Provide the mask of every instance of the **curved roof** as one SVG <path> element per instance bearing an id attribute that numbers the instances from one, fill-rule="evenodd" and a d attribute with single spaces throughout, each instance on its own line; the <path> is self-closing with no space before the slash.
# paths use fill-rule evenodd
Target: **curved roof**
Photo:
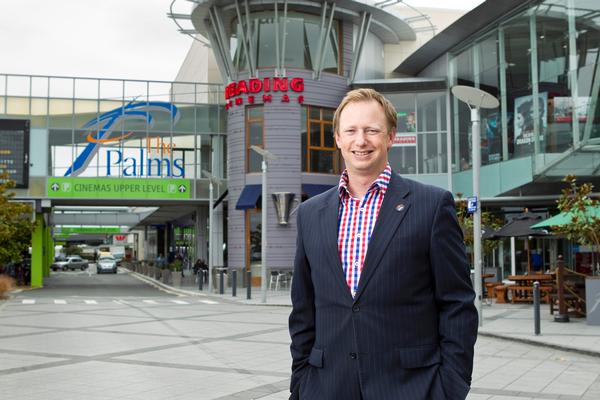
<path id="1" fill-rule="evenodd" d="M 394 71 L 405 75 L 416 76 L 431 63 L 471 36 L 484 29 L 495 22 L 500 18 L 517 10 L 523 5 L 530 2 L 530 0 L 505 0 L 501 1 L 493 0 L 488 0 L 460 18 L 426 43 L 413 53 L 398 66 Z"/>
<path id="2" fill-rule="evenodd" d="M 341 20 L 349 20 L 360 26 L 361 12 L 365 11 L 372 14 L 370 29 L 383 43 L 397 43 L 404 40 L 416 40 L 416 34 L 407 22 L 398 15 L 374 6 L 374 1 L 336 0 L 335 17 Z M 230 25 L 230 21 L 237 17 L 234 0 L 207 0 L 197 4 L 191 14 L 193 24 L 198 33 L 208 38 L 209 23 L 208 10 L 215 5 L 221 9 L 223 21 L 226 28 Z M 287 0 L 288 11 L 300 11 L 320 15 L 322 11 L 323 1 Z M 274 11 L 274 0 L 248 0 L 249 7 L 252 12 L 261 11 Z M 244 12 L 244 1 L 239 1 L 239 6 L 242 13 Z M 278 5 L 283 5 L 283 1 L 279 0 Z"/>

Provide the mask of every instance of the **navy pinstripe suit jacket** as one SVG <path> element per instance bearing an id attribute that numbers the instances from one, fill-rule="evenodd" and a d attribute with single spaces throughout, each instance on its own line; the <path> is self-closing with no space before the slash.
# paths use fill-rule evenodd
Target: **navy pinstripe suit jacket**
<path id="1" fill-rule="evenodd" d="M 452 195 L 444 190 L 412 181 L 393 174 L 370 240 L 356 296 L 352 298 L 346 283 L 338 252 L 337 235 L 339 196 L 337 187 L 311 199 L 301 205 L 298 212 L 298 233 L 292 290 L 293 309 L 289 318 L 292 359 L 291 399 L 326 400 L 398 400 L 440 399 L 463 400 L 469 391 L 478 321 L 462 235 L 456 216 Z"/>

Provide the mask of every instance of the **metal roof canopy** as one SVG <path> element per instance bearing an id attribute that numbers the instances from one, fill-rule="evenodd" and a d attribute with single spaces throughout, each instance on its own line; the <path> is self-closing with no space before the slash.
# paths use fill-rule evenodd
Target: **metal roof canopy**
<path id="1" fill-rule="evenodd" d="M 430 64 L 437 59 L 470 37 L 483 30 L 487 29 L 499 18 L 520 10 L 520 7 L 530 2 L 530 0 L 510 0 L 498 1 L 487 0 L 471 11 L 464 15 L 430 40 L 413 53 L 396 68 L 394 72 L 411 76 L 416 76 Z"/>
<path id="2" fill-rule="evenodd" d="M 52 207 L 68 206 L 68 210 L 59 209 L 60 213 L 53 213 L 51 220 L 53 225 L 83 225 L 106 226 L 120 225 L 129 226 L 129 229 L 140 228 L 144 226 L 161 225 L 183 219 L 196 211 L 199 206 L 208 205 L 208 201 L 188 201 L 145 199 L 136 200 L 126 199 L 95 200 L 85 199 L 52 199 Z M 148 210 L 137 215 L 125 211 L 121 212 L 106 212 L 111 207 L 156 207 L 154 211 Z M 94 207 L 98 207 L 98 213 L 93 213 Z M 76 221 L 78 216 L 82 222 Z"/>
<path id="3" fill-rule="evenodd" d="M 346 0 L 331 2 L 336 4 L 335 13 L 337 19 L 352 21 L 355 25 L 361 25 L 361 12 L 367 12 L 372 14 L 370 30 L 385 43 L 396 43 L 402 40 L 416 40 L 416 35 L 409 23 L 400 17 L 366 2 Z M 208 28 L 209 20 L 209 9 L 214 6 L 221 8 L 221 16 L 224 23 L 224 28 L 228 29 L 231 25 L 231 21 L 237 18 L 236 7 L 236 0 L 214 0 L 198 3 L 192 12 L 191 17 L 197 32 L 206 37 L 210 37 Z M 290 11 L 297 11 L 320 15 L 323 5 L 322 1 L 292 1 L 286 2 Z M 252 0 L 247 2 L 251 12 L 274 10 L 274 0 Z M 245 1 L 241 0 L 237 4 L 244 10 Z M 276 2 L 283 7 L 284 1 L 280 0 Z"/>

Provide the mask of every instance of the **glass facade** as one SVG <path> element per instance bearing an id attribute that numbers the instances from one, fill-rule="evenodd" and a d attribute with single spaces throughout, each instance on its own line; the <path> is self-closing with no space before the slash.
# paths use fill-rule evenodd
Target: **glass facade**
<path id="1" fill-rule="evenodd" d="M 66 176 L 126 178 L 131 177 L 201 179 L 201 170 L 214 171 L 211 148 L 215 146 L 215 141 L 223 142 L 218 149 L 225 150 L 226 116 L 222 106 L 222 86 L 206 84 L 31 76 L 0 75 L 0 117 L 31 120 L 31 159 L 33 176 Z M 225 168 L 219 165 L 218 172 L 224 172 Z M 225 158 L 222 154 L 216 162 Z"/>
<path id="2" fill-rule="evenodd" d="M 450 85 L 466 85 L 481 88 L 500 99 L 500 108 L 495 110 L 482 110 L 481 131 L 482 166 L 521 157 L 558 154 L 573 148 L 577 150 L 585 146 L 597 144 L 600 139 L 600 117 L 597 102 L 600 85 L 599 53 L 600 47 L 600 3 L 592 0 L 547 0 L 533 4 L 508 20 L 501 22 L 491 31 L 450 55 Z M 452 102 L 453 137 L 453 172 L 471 169 L 470 114 L 468 107 L 454 98 Z"/>
<path id="3" fill-rule="evenodd" d="M 439 174 L 447 172 L 447 144 L 446 109 L 446 92 L 422 92 L 420 93 L 385 93 L 385 95 L 395 106 L 398 119 L 397 133 L 392 148 L 389 153 L 389 162 L 394 171 L 401 174 Z"/>
<path id="4" fill-rule="evenodd" d="M 317 64 L 322 19 L 316 15 L 304 14 L 296 12 L 289 12 L 284 22 L 283 11 L 276 21 L 273 12 L 258 12 L 251 14 L 250 45 L 257 68 L 272 68 L 277 66 L 276 39 L 276 29 L 279 29 L 279 40 L 285 40 L 285 52 L 283 68 L 297 68 L 311 70 L 316 70 Z M 334 20 L 329 36 L 326 40 L 322 56 L 321 71 L 342 74 L 340 58 L 341 40 L 340 23 Z M 238 71 L 248 70 L 248 61 L 243 43 L 241 33 L 242 25 L 235 19 L 230 40 L 234 63 Z M 243 32 L 248 32 L 245 26 Z"/>

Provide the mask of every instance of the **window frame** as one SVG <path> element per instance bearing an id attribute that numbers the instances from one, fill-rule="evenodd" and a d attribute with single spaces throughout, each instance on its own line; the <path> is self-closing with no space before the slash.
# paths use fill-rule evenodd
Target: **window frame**
<path id="1" fill-rule="evenodd" d="M 335 110 L 330 108 L 306 105 L 306 119 L 305 123 L 306 133 L 306 157 L 305 162 L 306 169 L 302 168 L 302 172 L 311 173 L 317 173 L 339 175 L 341 172 L 341 162 L 339 149 L 337 147 L 335 141 L 335 133 L 333 130 L 333 114 Z M 329 152 L 333 153 L 333 172 L 312 171 L 311 164 L 311 151 L 316 151 Z M 319 129 L 320 141 L 319 139 L 320 146 L 315 146 L 311 145 L 311 126 L 318 125 Z M 331 126 L 331 132 L 334 136 L 333 141 L 333 147 L 329 147 L 325 146 L 325 126 Z M 319 109 L 319 119 L 311 118 L 311 109 Z M 323 119 L 324 111 L 331 111 L 332 118 L 331 120 Z"/>
<path id="2" fill-rule="evenodd" d="M 250 158 L 253 151 L 250 147 L 250 125 L 254 123 L 260 123 L 262 128 L 261 132 L 262 142 L 260 145 L 255 145 L 263 149 L 265 148 L 265 140 L 264 117 L 264 108 L 262 104 L 259 105 L 245 106 L 245 138 L 246 152 L 245 169 L 246 173 L 259 173 L 262 171 L 251 171 L 250 166 Z M 256 108 L 260 108 L 262 112 L 260 118 L 250 118 L 250 111 Z"/>

